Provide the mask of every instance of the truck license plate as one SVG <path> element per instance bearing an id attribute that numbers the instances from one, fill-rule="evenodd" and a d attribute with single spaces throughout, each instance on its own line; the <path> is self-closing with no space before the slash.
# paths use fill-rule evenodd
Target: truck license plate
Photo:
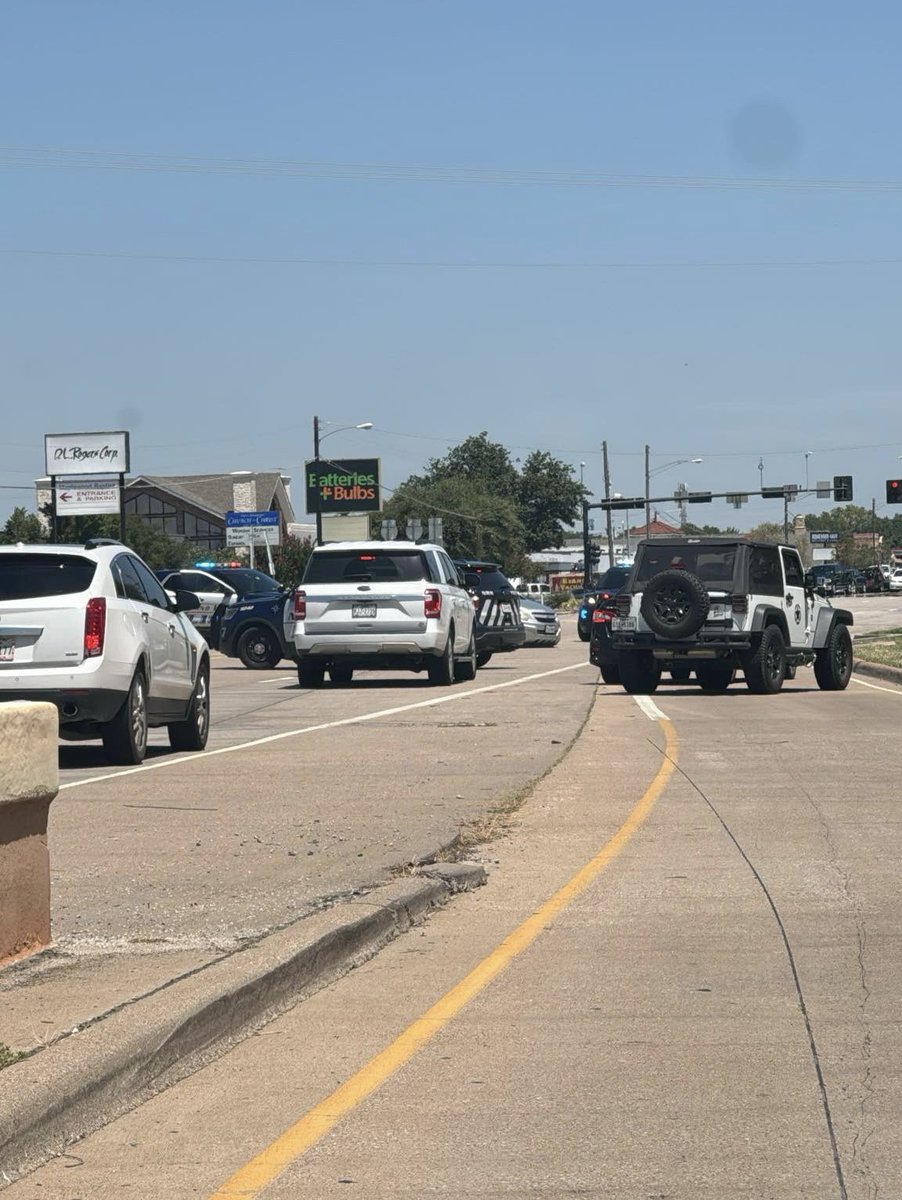
<path id="1" fill-rule="evenodd" d="M 375 618 L 377 609 L 375 604 L 352 604 L 352 618 L 357 618 L 370 619 Z"/>
<path id="2" fill-rule="evenodd" d="M 13 661 L 15 654 L 15 640 L 8 638 L 0 638 L 0 661 Z"/>
<path id="3" fill-rule="evenodd" d="M 637 619 L 634 617 L 614 617 L 611 622 L 613 630 L 628 630 L 635 631 L 637 628 Z"/>

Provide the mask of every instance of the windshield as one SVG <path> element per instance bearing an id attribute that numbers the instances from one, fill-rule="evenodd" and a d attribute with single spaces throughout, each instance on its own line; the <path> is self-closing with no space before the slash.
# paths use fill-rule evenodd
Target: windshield
<path id="1" fill-rule="evenodd" d="M 598 584 L 598 590 L 608 590 L 619 589 L 623 587 L 630 573 L 630 568 L 620 567 L 612 567 L 607 570 L 601 578 Z"/>
<path id="2" fill-rule="evenodd" d="M 727 590 L 732 583 L 737 546 L 732 544 L 720 545 L 676 545 L 672 543 L 658 546 L 650 545 L 643 548 L 637 570 L 636 583 L 642 585 L 660 572 L 668 569 L 683 570 L 696 575 L 709 585 L 720 585 Z"/>
<path id="3" fill-rule="evenodd" d="M 326 551 L 315 553 L 310 557 L 303 578 L 303 583 L 338 583 L 348 581 L 367 581 L 438 582 L 432 578 L 427 557 L 423 552 L 414 550 L 406 551 L 368 549 L 364 551 Z"/>

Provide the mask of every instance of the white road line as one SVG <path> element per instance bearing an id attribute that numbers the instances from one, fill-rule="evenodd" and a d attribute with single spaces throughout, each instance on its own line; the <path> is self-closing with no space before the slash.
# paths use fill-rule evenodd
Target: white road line
<path id="1" fill-rule="evenodd" d="M 661 711 L 650 697 L 645 695 L 633 695 L 633 699 L 641 710 L 653 721 L 664 720 L 669 720 L 666 714 Z"/>
<path id="2" fill-rule="evenodd" d="M 432 707 L 450 702 L 520 685 L 591 665 L 586 661 L 467 691 L 456 690 L 452 693 L 427 700 L 403 705 L 311 726 L 303 727 L 213 750 L 172 758 L 161 759 L 124 770 L 65 783 L 60 786 L 60 791 L 172 766 L 190 764 L 202 764 L 209 761 L 211 757 L 247 749 L 310 733 L 362 723 L 418 709 Z"/>
<path id="3" fill-rule="evenodd" d="M 850 681 L 872 689 L 890 693 L 898 696 L 902 694 L 898 688 L 892 688 L 868 683 L 853 676 Z"/>

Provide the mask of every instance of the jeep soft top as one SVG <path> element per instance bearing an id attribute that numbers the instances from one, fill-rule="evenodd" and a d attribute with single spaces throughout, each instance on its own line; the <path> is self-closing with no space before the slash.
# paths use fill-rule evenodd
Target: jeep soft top
<path id="1" fill-rule="evenodd" d="M 611 637 L 620 679 L 628 692 L 648 692 L 656 689 L 663 667 L 683 674 L 688 666 L 704 690 L 719 691 L 727 687 L 740 668 L 751 692 L 778 692 L 785 678 L 794 675 L 796 666 L 812 664 L 820 688 L 845 689 L 851 676 L 852 650 L 849 629 L 853 622 L 852 613 L 834 607 L 808 587 L 796 547 L 737 537 L 714 537 L 667 537 L 640 542 L 629 578 L 616 599 L 616 615 L 611 623 Z"/>

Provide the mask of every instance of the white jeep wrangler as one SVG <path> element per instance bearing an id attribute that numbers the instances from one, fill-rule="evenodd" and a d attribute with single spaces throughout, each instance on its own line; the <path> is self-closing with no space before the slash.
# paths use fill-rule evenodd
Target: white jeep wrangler
<path id="1" fill-rule="evenodd" d="M 734 537 L 672 537 L 640 542 L 631 574 L 616 599 L 616 615 L 610 624 L 616 675 L 628 693 L 654 692 L 664 668 L 678 681 L 687 681 L 692 670 L 704 691 L 724 691 L 732 681 L 736 670 L 741 669 L 750 692 L 775 694 L 800 665 L 813 664 L 818 687 L 829 690 L 846 689 L 852 672 L 851 612 L 833 607 L 825 598 L 807 588 L 797 548 Z"/>

